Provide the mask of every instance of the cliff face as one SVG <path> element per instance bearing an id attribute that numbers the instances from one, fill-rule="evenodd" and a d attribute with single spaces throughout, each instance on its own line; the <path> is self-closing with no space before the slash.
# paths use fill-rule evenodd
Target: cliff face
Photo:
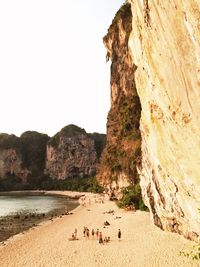
<path id="1" fill-rule="evenodd" d="M 200 88 L 200 2 L 196 0 L 176 0 L 170 1 L 160 0 L 130 1 L 132 12 L 131 18 L 132 22 L 132 29 L 120 27 L 121 19 L 117 23 L 119 27 L 116 36 L 109 35 L 111 39 L 107 46 L 110 57 L 113 50 L 112 44 L 117 41 L 123 43 L 124 37 L 128 34 L 129 54 L 131 50 L 131 63 L 135 70 L 134 77 L 129 74 L 125 77 L 136 90 L 140 100 L 141 106 L 140 132 L 142 137 L 141 148 L 141 164 L 137 165 L 144 201 L 150 210 L 152 219 L 161 228 L 182 234 L 188 238 L 196 240 L 200 234 L 199 224 L 200 220 L 199 210 L 200 206 L 200 182 L 199 177 L 200 155 L 199 151 L 200 139 L 200 106 L 199 102 Z M 115 102 L 118 96 L 118 90 L 113 90 L 112 76 L 111 78 L 112 104 L 117 108 Z M 111 131 L 109 121 L 108 123 L 108 135 Z M 119 66 L 121 73 L 126 70 Z M 110 59 L 115 63 L 116 57 Z M 127 92 L 122 88 L 123 93 Z M 125 58 L 127 54 L 123 52 Z"/>
<path id="2" fill-rule="evenodd" d="M 29 173 L 29 171 L 25 168 L 22 167 L 22 158 L 20 153 L 15 149 L 1 149 L 0 152 L 0 176 L 1 178 L 5 178 L 7 176 L 12 175 L 19 177 L 22 181 L 25 181 Z"/>
<path id="3" fill-rule="evenodd" d="M 4 134 L 0 134 L 0 178 L 5 178 L 8 176 L 14 176 L 18 177 L 21 181 L 25 182 L 26 179 L 29 173 L 29 172 L 26 168 L 22 166 L 22 156 L 20 148 L 20 139 L 17 137 L 13 135 Z"/>
<path id="4" fill-rule="evenodd" d="M 112 61 L 111 66 L 111 108 L 108 115 L 107 128 L 107 144 L 102 157 L 98 178 L 102 185 L 107 188 L 111 194 L 119 195 L 121 188 L 129 185 L 129 184 L 138 182 L 138 175 L 136 170 L 136 166 L 140 160 L 141 150 L 141 137 L 139 129 L 139 124 L 141 109 L 139 98 L 137 94 L 134 79 L 134 75 L 136 67 L 132 60 L 130 50 L 128 46 L 129 37 L 132 30 L 132 17 L 130 5 L 124 5 L 117 13 L 108 31 L 108 33 L 104 38 L 104 43 L 107 49 L 107 59 Z"/>
<path id="5" fill-rule="evenodd" d="M 155 224 L 164 229 L 184 234 L 188 238 L 197 239 L 200 233 L 199 223 L 200 193 L 199 187 L 200 183 L 199 177 L 200 155 L 199 151 L 200 137 L 200 119 L 199 115 L 200 109 L 199 99 L 200 91 L 200 2 L 195 0 L 153 1 L 132 1 L 132 32 L 130 36 L 129 43 L 132 53 L 132 59 L 137 68 L 135 75 L 135 83 L 142 107 L 141 125 L 142 143 L 142 165 L 140 171 L 141 185 L 145 202 L 149 207 Z"/>
<path id="6" fill-rule="evenodd" d="M 87 134 L 84 129 L 82 129 L 74 125 L 68 125 L 53 137 L 49 140 L 47 147 L 46 170 L 45 172 L 53 179 L 64 179 L 74 177 L 78 177 L 91 176 L 96 174 L 96 170 L 99 160 L 98 156 L 100 156 L 103 148 L 104 147 L 103 143 L 106 135 L 102 135 L 102 136 L 103 140 L 97 140 L 101 135 L 94 133 L 95 137 L 91 134 Z"/>
<path id="7" fill-rule="evenodd" d="M 38 133 L 34 131 L 28 131 L 24 133 L 18 138 L 14 135 L 0 134 L 0 191 L 24 189 L 36 189 L 44 186 L 45 182 L 52 180 L 48 178 L 59 179 L 63 179 L 73 177 L 81 177 L 94 175 L 98 166 L 102 151 L 105 146 L 106 138 L 105 134 L 94 133 L 88 134 L 82 129 L 74 125 L 68 125 L 53 137 L 51 138 L 44 134 Z"/>
<path id="8" fill-rule="evenodd" d="M 24 189 L 22 188 L 28 189 L 33 188 L 38 185 L 40 181 L 44 176 L 44 172 L 46 152 L 46 145 L 49 138 L 47 135 L 29 131 L 24 133 L 19 137 L 14 136 L 16 135 L 0 134 L 0 190 L 7 190 Z"/>

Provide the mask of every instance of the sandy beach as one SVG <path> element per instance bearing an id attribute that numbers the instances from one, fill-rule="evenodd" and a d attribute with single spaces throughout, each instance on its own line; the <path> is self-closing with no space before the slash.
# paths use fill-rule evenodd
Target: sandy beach
<path id="1" fill-rule="evenodd" d="M 172 267 L 195 266 L 200 266 L 197 262 L 179 255 L 180 250 L 190 250 L 194 243 L 176 234 L 162 231 L 151 223 L 149 213 L 140 211 L 134 212 L 118 209 L 114 202 L 105 199 L 103 204 L 98 195 L 90 193 L 85 193 L 85 200 L 81 201 L 81 205 L 73 210 L 73 214 L 64 216 L 47 221 L 36 227 L 15 236 L 0 245 L 0 267 L 20 267 L 25 266 L 29 267 L 36 266 L 65 266 L 76 267 L 80 266 L 89 267 L 100 267 L 104 266 L 127 267 L 161 267 L 168 266 Z M 87 241 L 83 236 L 83 227 L 87 226 L 90 230 L 99 228 L 102 232 L 103 236 L 110 236 L 111 240 L 108 244 L 99 244 L 97 239 L 90 237 Z M 68 241 L 76 227 L 78 231 L 78 241 Z M 79 196 L 78 192 L 53 192 L 70 196 Z M 122 234 L 121 242 L 117 239 L 117 233 L 120 227 Z M 108 221 L 111 225 L 104 227 L 104 221 Z M 115 211 L 110 213 L 108 211 Z"/>

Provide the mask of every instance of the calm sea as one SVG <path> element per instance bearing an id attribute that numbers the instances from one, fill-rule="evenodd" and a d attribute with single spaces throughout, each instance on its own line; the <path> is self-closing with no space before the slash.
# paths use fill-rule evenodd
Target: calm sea
<path id="1" fill-rule="evenodd" d="M 3 216 L 12 215 L 22 213 L 36 213 L 34 214 L 46 213 L 50 212 L 54 210 L 60 210 L 64 208 L 68 210 L 69 211 L 77 207 L 78 206 L 78 202 L 74 200 L 68 199 L 65 197 L 54 196 L 40 195 L 0 195 L 0 217 Z"/>

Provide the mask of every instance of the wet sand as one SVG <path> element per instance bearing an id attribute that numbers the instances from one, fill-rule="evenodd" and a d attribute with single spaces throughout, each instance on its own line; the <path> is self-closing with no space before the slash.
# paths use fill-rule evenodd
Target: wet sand
<path id="1" fill-rule="evenodd" d="M 72 214 L 71 209 L 74 209 L 69 207 L 65 207 L 58 209 L 54 209 L 50 212 L 37 214 L 37 213 L 24 212 L 16 214 L 0 217 L 0 242 L 4 241 L 10 237 L 25 231 L 32 227 L 36 227 L 37 226 L 42 222 L 46 220 L 52 220 L 57 217 L 60 216 L 60 217 L 70 215 Z M 24 191 L 19 192 L 10 192 L 2 193 L 1 191 L 1 195 L 30 195 L 54 195 L 58 196 L 58 194 L 49 192 L 48 193 L 44 191 L 39 192 L 37 191 L 32 191 L 28 192 Z M 67 197 L 65 196 L 59 195 L 59 197 Z M 72 205 L 76 207 L 76 204 Z M 78 199 L 78 196 L 77 198 L 74 199 Z"/>

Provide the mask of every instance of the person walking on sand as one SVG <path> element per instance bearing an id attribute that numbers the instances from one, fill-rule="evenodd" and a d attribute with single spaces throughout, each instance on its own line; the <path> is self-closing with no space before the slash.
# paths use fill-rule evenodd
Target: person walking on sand
<path id="1" fill-rule="evenodd" d="M 121 240 L 121 230 L 119 228 L 118 233 L 118 240 Z"/>
<path id="2" fill-rule="evenodd" d="M 77 239 L 77 229 L 76 227 L 74 233 L 75 239 Z"/>
<path id="3" fill-rule="evenodd" d="M 94 235 L 95 233 L 94 229 L 92 229 L 91 233 L 92 235 L 93 240 L 94 239 Z"/>
<path id="4" fill-rule="evenodd" d="M 101 231 L 99 234 L 99 244 L 103 244 L 103 240 L 102 233 Z"/>
<path id="5" fill-rule="evenodd" d="M 97 229 L 96 234 L 97 240 L 99 236 L 99 229 Z"/>
<path id="6" fill-rule="evenodd" d="M 86 235 L 86 227 L 84 225 L 83 232 L 84 238 Z"/>
<path id="7" fill-rule="evenodd" d="M 86 236 L 88 240 L 89 238 L 89 229 L 87 227 L 86 232 Z"/>

